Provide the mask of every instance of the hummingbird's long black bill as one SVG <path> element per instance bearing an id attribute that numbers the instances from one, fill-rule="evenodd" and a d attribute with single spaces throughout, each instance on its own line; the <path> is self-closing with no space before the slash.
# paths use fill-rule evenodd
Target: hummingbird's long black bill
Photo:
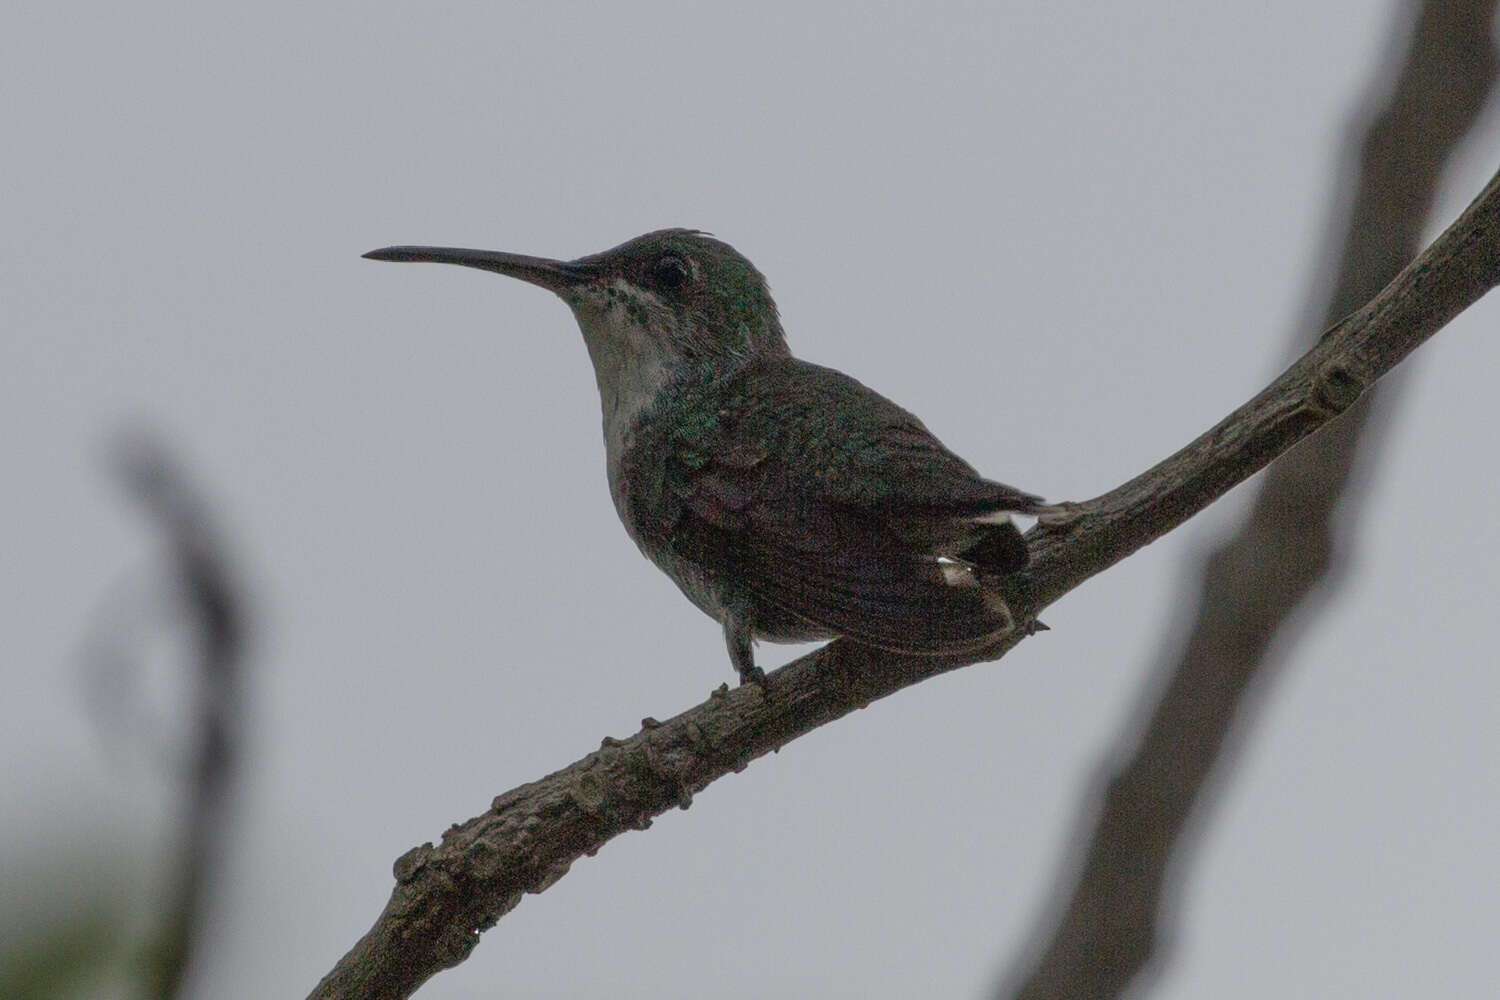
<path id="1" fill-rule="evenodd" d="M 392 246 L 371 251 L 361 256 L 374 260 L 404 262 L 430 262 L 460 265 L 510 276 L 558 293 L 591 277 L 592 271 L 576 263 L 503 252 L 460 248 L 417 246 Z"/>

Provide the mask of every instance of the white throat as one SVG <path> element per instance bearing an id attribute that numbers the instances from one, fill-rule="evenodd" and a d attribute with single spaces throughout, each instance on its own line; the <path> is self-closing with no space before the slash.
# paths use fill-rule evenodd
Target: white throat
<path id="1" fill-rule="evenodd" d="M 612 484 L 619 468 L 619 462 L 639 418 L 670 382 L 678 357 L 673 345 L 646 325 L 648 317 L 665 317 L 669 313 L 654 297 L 619 280 L 601 288 L 597 286 L 569 301 L 583 334 L 594 367 L 600 395 L 607 464 Z"/>

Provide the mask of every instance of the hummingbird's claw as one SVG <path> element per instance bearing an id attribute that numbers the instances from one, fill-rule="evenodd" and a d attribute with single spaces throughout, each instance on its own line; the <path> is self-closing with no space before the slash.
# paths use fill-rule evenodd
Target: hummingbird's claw
<path id="1" fill-rule="evenodd" d="M 724 632 L 731 661 L 740 678 L 740 684 L 753 683 L 763 688 L 765 684 L 765 672 L 754 663 L 752 632 L 732 616 L 726 615 L 724 622 Z"/>

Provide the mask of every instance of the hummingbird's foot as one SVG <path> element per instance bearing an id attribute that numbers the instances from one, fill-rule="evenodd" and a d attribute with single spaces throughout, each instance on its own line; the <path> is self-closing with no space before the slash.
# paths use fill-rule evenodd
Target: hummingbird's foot
<path id="1" fill-rule="evenodd" d="M 727 618 L 724 624 L 725 637 L 731 661 L 739 676 L 741 685 L 753 683 L 762 688 L 765 684 L 765 672 L 755 665 L 751 631 L 731 618 Z"/>

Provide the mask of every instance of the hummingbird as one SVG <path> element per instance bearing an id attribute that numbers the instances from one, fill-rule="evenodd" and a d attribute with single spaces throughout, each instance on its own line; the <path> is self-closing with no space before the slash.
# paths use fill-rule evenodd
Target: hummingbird
<path id="1" fill-rule="evenodd" d="M 513 277 L 553 292 L 573 310 L 592 362 L 601 399 L 607 480 L 614 504 L 629 536 L 696 606 L 721 623 L 730 659 L 742 682 L 765 683 L 753 651 L 754 641 L 797 642 L 845 637 L 860 644 L 905 654 L 948 655 L 977 649 L 1012 631 L 1015 621 L 995 581 L 1028 565 L 1027 545 L 1009 513 L 1038 515 L 1053 511 L 1040 497 L 983 477 L 939 441 L 916 416 L 848 375 L 792 356 L 765 277 L 733 247 L 698 230 L 666 229 L 639 236 L 612 249 L 568 261 L 486 250 L 396 245 L 364 254 L 373 260 L 456 264 Z"/>

